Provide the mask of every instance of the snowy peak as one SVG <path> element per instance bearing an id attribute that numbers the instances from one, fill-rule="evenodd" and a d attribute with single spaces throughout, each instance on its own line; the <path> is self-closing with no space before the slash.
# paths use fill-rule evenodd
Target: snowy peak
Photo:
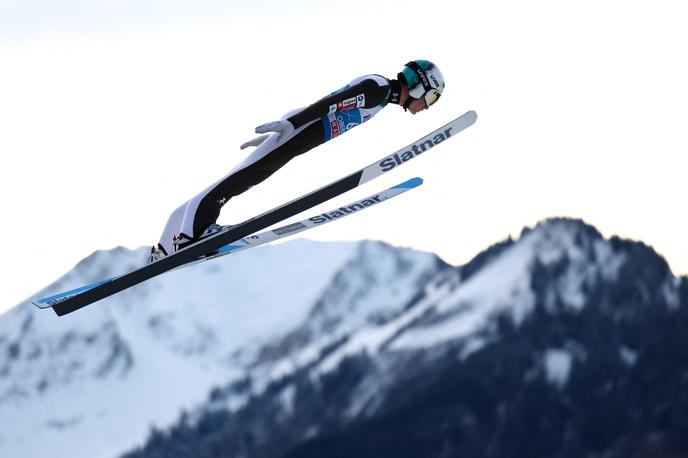
<path id="1" fill-rule="evenodd" d="M 452 425 L 456 417 L 442 415 L 446 405 L 477 438 L 495 435 L 470 429 L 481 425 L 481 411 L 490 411 L 493 419 L 500 415 L 491 404 L 474 406 L 475 399 L 494 399 L 525 416 L 513 397 L 534 387 L 568 395 L 588 364 L 601 364 L 618 369 L 617 377 L 645 363 L 672 331 L 663 332 L 688 308 L 688 280 L 674 278 L 665 261 L 646 245 L 614 238 L 608 240 L 580 219 L 550 219 L 486 250 L 465 266 L 451 267 L 435 256 L 378 242 L 320 243 L 302 240 L 258 248 L 164 275 L 61 319 L 25 303 L 0 318 L 0 367 L 0 417 L 5 428 L 0 433 L 0 456 L 114 456 L 145 442 L 152 425 L 162 430 L 177 422 L 169 436 L 156 435 L 157 456 L 163 456 L 181 442 L 203 458 L 219 448 L 232 456 L 279 456 L 291 447 L 406 407 L 410 391 L 419 403 L 410 410 L 420 412 L 438 396 L 438 420 Z M 120 273 L 144 261 L 146 248 L 94 253 L 48 289 L 66 289 Z M 643 335 L 643 323 L 656 327 L 651 337 Z M 442 399 L 444 392 L 455 392 L 455 399 Z M 477 393 L 474 399 L 463 399 L 463 393 Z M 43 441 L 31 440 L 40 433 Z M 415 413 L 405 420 L 415 422 Z"/>
<path id="2" fill-rule="evenodd" d="M 0 456 L 111 456 L 144 439 L 152 424 L 164 425 L 174 420 L 181 409 L 201 402 L 213 386 L 244 372 L 242 361 L 233 357 L 288 333 L 305 318 L 336 272 L 356 250 L 357 243 L 326 244 L 298 240 L 273 247 L 261 247 L 198 266 L 164 275 L 69 315 L 59 318 L 49 311 L 37 309 L 27 301 L 0 317 L 0 416 L 4 428 L 0 435 Z M 129 250 L 120 247 L 109 251 L 96 251 L 39 295 L 72 288 L 124 272 L 145 262 L 147 249 Z M 64 447 L 53 450 L 55 443 L 74 443 L 76 448 Z M 31 440 L 40 433 L 43 441 Z"/>
<path id="3" fill-rule="evenodd" d="M 560 299 L 566 306 L 579 309 L 585 305 L 586 298 L 585 291 L 590 284 L 615 279 L 624 256 L 614 252 L 610 244 L 593 228 L 578 220 L 552 219 L 538 224 L 535 228 L 525 230 L 516 242 L 510 239 L 494 246 L 477 256 L 473 261 L 459 269 L 459 281 L 454 281 L 435 300 L 423 303 L 424 312 L 404 334 L 399 336 L 391 348 L 402 349 L 425 348 L 466 338 L 466 355 L 480 348 L 486 336 L 493 334 L 491 328 L 498 316 L 505 315 L 518 325 L 531 314 L 539 303 L 542 294 L 546 295 L 548 304 L 552 304 L 552 298 Z"/>
<path id="4" fill-rule="evenodd" d="M 596 229 L 578 220 L 555 219 L 546 221 L 522 236 L 522 241 L 533 244 L 537 257 L 531 267 L 533 291 L 537 293 L 539 302 L 550 312 L 567 308 L 578 310 L 588 306 L 617 313 L 624 308 L 631 309 L 642 303 L 671 308 L 679 307 L 679 289 L 681 280 L 673 276 L 666 261 L 650 247 L 640 242 L 629 241 L 614 237 L 606 241 Z"/>
<path id="5" fill-rule="evenodd" d="M 532 228 L 525 228 L 516 242 L 510 239 L 487 250 L 461 269 L 463 284 L 456 293 L 458 300 L 468 296 L 480 295 L 522 298 L 508 303 L 516 321 L 536 305 L 542 305 L 550 311 L 562 308 L 579 310 L 587 305 L 602 306 L 593 292 L 602 287 L 614 285 L 620 290 L 639 288 L 644 290 L 643 294 L 649 294 L 650 288 L 661 292 L 659 296 L 652 298 L 654 303 L 674 307 L 678 305 L 680 280 L 673 277 L 666 261 L 651 248 L 639 242 L 626 241 L 616 237 L 607 240 L 593 227 L 578 219 L 557 218 L 544 221 Z M 501 294 L 491 294 L 496 288 L 500 290 Z"/>
<path id="6" fill-rule="evenodd" d="M 608 253 L 604 253 L 607 243 L 596 229 L 579 220 L 558 218 L 546 220 L 536 225 L 534 229 L 525 229 L 521 235 L 520 242 L 531 245 L 533 250 L 537 255 L 538 261 L 544 265 L 555 264 L 565 259 L 569 259 L 581 263 L 605 262 Z"/>
<path id="7" fill-rule="evenodd" d="M 483 252 L 465 267 L 453 268 L 432 257 L 369 242 L 363 244 L 341 265 L 300 326 L 261 350 L 243 379 L 214 392 L 210 403 L 182 419 L 177 427 L 134 456 L 139 457 L 192 447 L 199 457 L 212 457 L 215 450 L 246 457 L 373 456 L 430 455 L 482 456 L 476 450 L 493 450 L 493 456 L 548 456 L 573 449 L 596 455 L 609 448 L 611 456 L 625 456 L 622 437 L 613 431 L 600 436 L 595 421 L 609 411 L 628 422 L 644 411 L 641 382 L 633 377 L 635 368 L 643 366 L 643 376 L 677 394 L 681 375 L 652 367 L 652 362 L 668 351 L 682 326 L 671 329 L 672 323 L 687 322 L 688 292 L 687 282 L 673 277 L 662 259 L 647 246 L 618 239 L 605 240 L 598 231 L 579 220 L 550 219 L 524 231 L 518 239 L 504 241 Z M 522 447 L 534 437 L 548 437 L 562 448 L 547 448 L 544 454 Z M 602 442 L 591 449 L 585 441 L 593 430 Z M 542 431 L 538 425 L 560 425 Z M 602 411 L 578 407 L 592 404 Z M 535 418 L 524 426 L 523 417 Z"/>
<path id="8" fill-rule="evenodd" d="M 549 313 L 564 311 L 579 313 L 586 307 L 607 311 L 612 301 L 618 307 L 618 296 L 611 300 L 601 290 L 624 294 L 632 280 L 634 289 L 649 279 L 626 276 L 637 249 L 658 259 L 654 262 L 661 266 L 664 261 L 646 247 L 630 242 L 626 244 L 617 239 L 605 240 L 596 229 L 579 220 L 558 218 L 544 221 L 533 228 L 524 230 L 518 240 L 508 240 L 492 247 L 461 268 L 451 268 L 435 257 L 374 242 L 363 242 L 345 264 L 338 270 L 301 325 L 281 339 L 263 347 L 253 362 L 253 375 L 261 392 L 269 382 L 308 368 L 320 377 L 335 370 L 347 358 L 366 353 L 372 358 L 391 352 L 419 351 L 444 345 L 460 346 L 463 359 L 499 338 L 496 326 L 502 317 L 508 317 L 517 327 L 539 309 Z M 661 291 L 660 304 L 677 306 L 681 281 L 674 279 L 666 269 L 659 285 L 644 285 L 642 291 Z M 560 361 L 555 356 L 549 361 Z"/>
<path id="9" fill-rule="evenodd" d="M 613 246 L 595 229 L 577 220 L 565 220 L 560 219 L 548 221 L 539 225 L 533 230 L 522 235 L 523 243 L 530 245 L 536 254 L 530 265 L 532 290 L 545 296 L 545 306 L 550 310 L 560 306 L 579 310 L 586 305 L 587 291 L 600 283 L 617 281 L 620 269 L 627 257 L 623 251 L 614 250 Z"/>
<path id="10" fill-rule="evenodd" d="M 331 281 L 314 303 L 309 313 L 299 325 L 281 339 L 263 347 L 250 365 L 254 392 L 260 392 L 271 382 L 309 367 L 319 367 L 321 371 L 327 371 L 338 363 L 341 358 L 360 351 L 373 341 L 367 339 L 362 346 L 360 337 L 369 332 L 378 334 L 375 347 L 382 343 L 380 329 L 385 329 L 393 334 L 398 325 L 397 321 L 406 319 L 406 308 L 412 306 L 418 297 L 422 295 L 426 284 L 443 272 L 452 268 L 443 263 L 437 256 L 406 249 L 395 248 L 381 242 L 366 241 L 360 243 L 352 255 L 333 276 Z M 235 399 L 228 399 L 229 404 L 235 403 Z"/>
<path id="11" fill-rule="evenodd" d="M 369 257 L 354 256 L 339 270 L 301 328 L 271 348 L 270 357 L 260 361 L 240 384 L 216 393 L 211 403 L 180 422 L 177 427 L 129 458 L 168 453 L 192 446 L 197 456 L 210 458 L 218 448 L 233 456 L 261 457 L 360 456 L 546 456 L 574 454 L 617 457 L 629 456 L 638 446 L 644 456 L 671 456 L 685 424 L 685 404 L 675 402 L 687 388 L 684 353 L 675 351 L 688 343 L 684 330 L 688 323 L 688 289 L 686 279 L 674 279 L 664 261 L 647 246 L 614 238 L 606 240 L 595 229 L 576 219 L 551 219 L 523 232 L 517 240 L 508 240 L 490 248 L 464 267 L 452 268 L 425 258 L 426 269 L 415 269 L 391 256 L 381 261 L 380 275 L 370 275 Z M 387 285 L 391 278 L 416 286 L 392 292 Z M 359 246 L 359 252 L 373 253 L 377 263 L 379 246 Z M 627 425 L 634 424 L 631 437 Z"/>
<path id="12" fill-rule="evenodd" d="M 409 250 L 396 249 L 380 242 L 365 242 L 360 245 L 357 253 L 337 274 L 324 295 L 320 297 L 309 317 L 308 325 L 317 332 L 330 332 L 344 323 L 350 330 L 367 323 L 381 324 L 386 322 L 403 312 L 409 301 L 418 291 L 420 285 L 424 285 L 440 270 L 447 267 L 438 258 Z"/>

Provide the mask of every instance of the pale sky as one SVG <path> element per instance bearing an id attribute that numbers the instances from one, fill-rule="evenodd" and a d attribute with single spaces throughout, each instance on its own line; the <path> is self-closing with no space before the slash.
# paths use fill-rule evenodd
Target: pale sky
<path id="1" fill-rule="evenodd" d="M 124 0 L 82 1 L 0 0 L 0 190 L 2 194 L 0 312 L 34 295 L 95 250 L 153 245 L 172 210 L 225 174 L 247 154 L 237 147 L 254 136 L 254 127 L 314 101 L 360 75 L 374 72 L 393 78 L 408 59 L 432 59 L 443 71 L 448 86 L 437 106 L 414 117 L 391 105 L 367 124 L 296 159 L 264 183 L 227 203 L 219 222 L 236 223 L 350 173 L 402 147 L 469 110 L 478 111 L 478 123 L 431 153 L 300 217 L 349 202 L 418 175 L 426 181 L 422 187 L 370 211 L 307 233 L 315 240 L 378 239 L 439 254 L 448 262 L 461 265 L 490 245 L 550 216 L 580 217 L 606 234 L 645 241 L 666 258 L 675 274 L 688 274 L 687 166 L 688 86 L 686 8 L 684 0 L 531 0 L 351 1 L 347 2 L 275 1 L 252 2 Z"/>

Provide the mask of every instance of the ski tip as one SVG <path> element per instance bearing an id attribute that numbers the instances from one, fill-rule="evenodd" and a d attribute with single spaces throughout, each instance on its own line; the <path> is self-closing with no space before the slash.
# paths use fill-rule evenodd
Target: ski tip
<path id="1" fill-rule="evenodd" d="M 415 177 L 415 178 L 410 179 L 394 187 L 394 188 L 399 189 L 399 188 L 406 189 L 414 188 L 423 184 L 423 179 L 419 177 Z"/>

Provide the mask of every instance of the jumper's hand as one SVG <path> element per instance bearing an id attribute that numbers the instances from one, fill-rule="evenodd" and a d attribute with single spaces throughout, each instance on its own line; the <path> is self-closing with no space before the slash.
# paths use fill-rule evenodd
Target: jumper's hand
<path id="1" fill-rule="evenodd" d="M 240 147 L 242 150 L 248 147 L 257 147 L 263 143 L 269 136 L 269 134 L 265 134 L 260 136 L 259 136 L 247 142 L 243 143 Z"/>
<path id="2" fill-rule="evenodd" d="M 289 138 L 294 131 L 294 127 L 290 121 L 284 120 L 279 120 L 264 124 L 255 128 L 255 132 L 259 134 L 264 134 L 272 132 L 278 133 L 277 140 L 279 142 L 285 137 Z"/>

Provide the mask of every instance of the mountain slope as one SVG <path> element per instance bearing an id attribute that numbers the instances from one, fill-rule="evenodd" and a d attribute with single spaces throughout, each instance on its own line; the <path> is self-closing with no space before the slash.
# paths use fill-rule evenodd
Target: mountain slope
<path id="1" fill-rule="evenodd" d="M 402 295 L 394 307 L 383 300 L 370 300 L 365 308 L 353 305 L 359 296 L 346 280 L 366 270 L 364 266 L 338 274 L 330 291 L 323 295 L 305 323 L 269 349 L 242 381 L 214 391 L 206 406 L 186 413 L 172 430 L 155 432 L 146 447 L 126 457 L 308 457 L 393 456 L 397 457 L 458 456 L 494 457 L 605 456 L 688 456 L 688 280 L 673 277 L 665 261 L 646 245 L 614 238 L 606 240 L 593 228 L 577 220 L 552 219 L 524 232 L 518 240 L 497 244 L 463 268 L 441 268 L 422 279 L 414 293 Z M 255 391 L 260 374 L 273 372 L 283 377 Z M 389 287 L 373 282 L 363 296 L 376 297 L 376 290 Z"/>
<path id="2" fill-rule="evenodd" d="M 144 441 L 152 427 L 163 427 L 175 421 L 182 409 L 189 409 L 203 401 L 214 386 L 242 378 L 260 348 L 287 334 L 306 318 L 312 306 L 342 266 L 364 255 L 365 250 L 375 250 L 383 263 L 386 256 L 407 256 L 410 263 L 433 264 L 436 258 L 428 254 L 381 248 L 374 242 L 328 244 L 304 241 L 297 241 L 270 247 L 264 247 L 165 275 L 62 318 L 24 303 L 0 318 L 0 435 L 0 456 L 111 457 Z M 145 261 L 146 249 L 132 251 L 121 248 L 93 254 L 47 290 L 62 290 L 122 272 Z"/>
<path id="3" fill-rule="evenodd" d="M 252 250 L 161 277 L 63 318 L 23 303 L 0 319 L 0 456 L 113 457 L 134 449 L 127 457 L 465 456 L 508 457 L 590 456 L 609 457 L 688 456 L 688 280 L 674 277 L 663 259 L 643 243 L 603 238 L 594 228 L 578 220 L 552 219 L 486 250 L 465 266 L 451 267 L 433 255 L 389 246 L 381 242 L 319 243 L 301 240 Z M 146 251 L 119 249 L 93 254 L 48 290 L 60 290 L 116 274 L 144 261 Z"/>

